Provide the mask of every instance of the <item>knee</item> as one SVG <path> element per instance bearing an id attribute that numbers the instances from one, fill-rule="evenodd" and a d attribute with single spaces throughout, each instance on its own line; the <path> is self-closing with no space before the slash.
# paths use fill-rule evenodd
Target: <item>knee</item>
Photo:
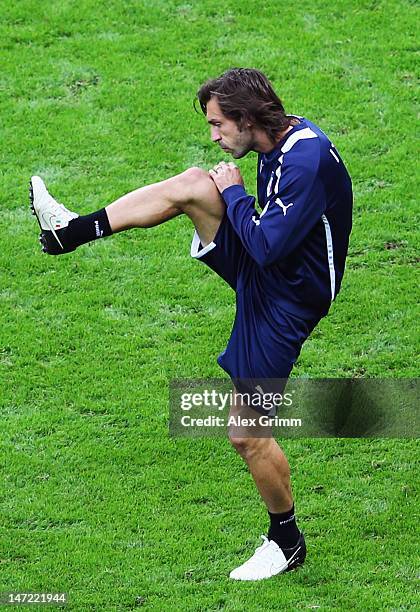
<path id="1" fill-rule="evenodd" d="M 250 438 L 234 437 L 236 436 L 230 435 L 229 436 L 229 440 L 231 444 L 238 453 L 243 457 L 245 457 L 250 445 L 249 444 Z"/>
<path id="2" fill-rule="evenodd" d="M 233 434 L 230 434 L 229 437 L 230 442 L 235 449 L 242 458 L 246 461 L 253 457 L 257 455 L 263 455 L 267 446 L 269 439 L 265 438 L 247 437 L 238 437 Z"/>
<path id="3" fill-rule="evenodd" d="M 181 203 L 189 204 L 199 201 L 204 201 L 210 197 L 217 195 L 217 189 L 208 172 L 198 167 L 192 167 L 177 176 L 179 189 L 177 190 L 180 195 L 180 199 Z"/>
<path id="4" fill-rule="evenodd" d="M 191 167 L 186 170 L 180 175 L 186 183 L 191 184 L 195 184 L 201 181 L 211 181 L 211 179 L 208 172 L 201 168 L 197 167 Z"/>

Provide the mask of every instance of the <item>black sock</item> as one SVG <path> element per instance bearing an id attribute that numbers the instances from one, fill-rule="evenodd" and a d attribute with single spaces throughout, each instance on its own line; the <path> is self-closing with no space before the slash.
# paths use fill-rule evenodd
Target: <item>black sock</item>
<path id="1" fill-rule="evenodd" d="M 111 229 L 105 208 L 84 216 L 80 216 L 70 222 L 68 226 L 65 230 L 65 239 L 68 244 L 75 248 L 81 245 L 112 234 L 113 233 Z"/>
<path id="2" fill-rule="evenodd" d="M 300 534 L 296 524 L 294 509 L 294 504 L 289 511 L 282 513 L 274 513 L 268 512 L 270 517 L 270 525 L 267 538 L 276 542 L 280 548 L 292 548 L 297 544 Z"/>

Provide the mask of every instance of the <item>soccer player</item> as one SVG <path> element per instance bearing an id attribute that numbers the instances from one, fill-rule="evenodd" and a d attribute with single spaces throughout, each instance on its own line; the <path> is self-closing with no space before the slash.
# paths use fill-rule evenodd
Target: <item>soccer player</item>
<path id="1" fill-rule="evenodd" d="M 228 345 L 217 360 L 238 387 L 241 380 L 287 379 L 305 341 L 320 319 L 326 315 L 341 286 L 351 229 L 352 197 L 351 180 L 337 149 L 322 131 L 306 118 L 285 114 L 283 105 L 267 78 L 256 69 L 231 69 L 203 85 L 196 95 L 210 128 L 212 141 L 236 160 L 253 151 L 258 152 L 257 185 L 260 213 L 255 207 L 255 198 L 246 192 L 240 171 L 234 163 L 221 162 L 208 172 L 199 168 L 191 168 L 174 177 L 130 192 L 97 212 L 83 216 L 70 211 L 52 197 L 39 177 L 32 177 L 30 188 L 31 205 L 41 227 L 40 239 L 44 251 L 53 255 L 68 253 L 87 242 L 132 228 L 146 228 L 163 223 L 183 213 L 191 219 L 195 227 L 190 255 L 206 264 L 227 282 L 236 292 L 236 318 Z M 287 459 L 273 437 L 258 437 L 244 426 L 240 434 L 230 431 L 231 442 L 247 464 L 260 494 L 267 507 L 270 522 L 267 536 L 249 560 L 231 572 L 230 577 L 237 580 L 260 580 L 295 568 L 303 563 L 306 555 L 305 539 L 296 522 Z M 250 409 L 238 402 L 230 409 L 235 416 Z"/>

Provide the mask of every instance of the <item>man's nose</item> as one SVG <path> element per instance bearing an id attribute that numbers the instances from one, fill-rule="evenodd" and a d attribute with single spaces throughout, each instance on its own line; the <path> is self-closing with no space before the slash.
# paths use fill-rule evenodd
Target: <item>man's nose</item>
<path id="1" fill-rule="evenodd" d="M 214 127 L 212 127 L 211 130 L 211 139 L 213 142 L 217 142 L 222 139 L 221 138 L 219 131 Z"/>

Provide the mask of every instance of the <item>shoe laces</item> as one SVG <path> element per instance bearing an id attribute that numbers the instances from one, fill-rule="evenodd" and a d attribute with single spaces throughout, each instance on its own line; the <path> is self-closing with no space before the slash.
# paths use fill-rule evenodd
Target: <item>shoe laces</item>
<path id="1" fill-rule="evenodd" d="M 263 540 L 263 544 L 256 548 L 253 556 L 244 564 L 248 566 L 261 566 L 261 553 L 265 550 L 270 546 L 270 540 L 264 535 L 260 535 Z M 272 563 L 271 555 L 262 559 L 267 563 Z M 274 552 L 272 549 L 270 552 Z"/>
<path id="2" fill-rule="evenodd" d="M 263 544 L 262 544 L 258 547 L 256 549 L 254 554 L 256 554 L 260 552 L 269 545 L 269 540 L 265 535 L 261 535 L 262 541 L 263 539 Z"/>
<path id="3" fill-rule="evenodd" d="M 49 203 L 51 207 L 52 211 L 57 217 L 62 216 L 66 219 L 67 218 L 75 219 L 79 215 L 69 210 L 62 204 L 56 200 L 48 193 L 49 199 Z"/>

